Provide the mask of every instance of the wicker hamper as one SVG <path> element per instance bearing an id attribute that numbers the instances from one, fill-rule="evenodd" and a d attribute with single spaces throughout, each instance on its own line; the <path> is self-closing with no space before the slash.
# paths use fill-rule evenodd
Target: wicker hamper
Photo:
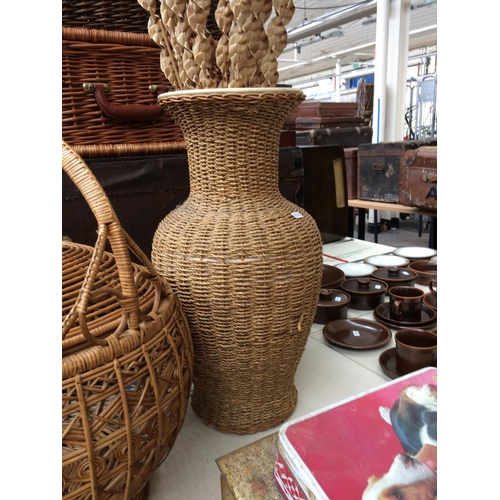
<path id="1" fill-rule="evenodd" d="M 62 149 L 63 169 L 82 193 L 97 219 L 98 233 L 95 248 L 63 240 L 62 249 L 62 495 L 63 499 L 110 499 L 121 500 L 146 498 L 149 477 L 169 453 L 183 424 L 190 394 L 193 368 L 193 349 L 189 327 L 180 303 L 167 282 L 158 276 L 152 264 L 122 228 L 102 188 L 82 159 L 63 141 Z M 131 263 L 131 250 L 144 265 Z M 109 242 L 111 253 L 105 249 Z"/>
<path id="2" fill-rule="evenodd" d="M 160 48 L 148 35 L 148 12 L 135 0 L 94 1 L 82 0 L 62 0 L 62 39 L 63 138 L 84 158 L 167 154 L 173 152 L 185 152 L 185 142 L 180 129 L 173 119 L 163 111 L 156 119 L 147 119 L 155 112 L 151 108 L 158 108 L 157 95 L 169 90 L 168 82 L 160 67 Z M 218 0 L 211 0 L 206 26 L 215 41 L 220 39 L 221 33 L 215 19 Z"/>
<path id="3" fill-rule="evenodd" d="M 157 105 L 157 94 L 169 90 L 168 82 L 160 68 L 160 49 L 147 34 L 62 26 L 62 126 L 63 138 L 81 157 L 115 157 L 135 155 L 160 154 L 185 151 L 185 144 L 181 130 L 171 117 Z"/>
<path id="4" fill-rule="evenodd" d="M 112 2 L 103 0 L 62 0 L 62 25 L 67 27 L 100 29 L 110 31 L 119 31 L 144 34 L 147 33 L 147 29 L 149 14 L 136 0 L 113 0 Z M 212 34 L 213 38 L 218 40 L 221 34 L 216 22 L 214 14 L 218 4 L 218 0 L 211 0 L 210 5 L 210 12 L 207 21 L 207 30 Z"/>

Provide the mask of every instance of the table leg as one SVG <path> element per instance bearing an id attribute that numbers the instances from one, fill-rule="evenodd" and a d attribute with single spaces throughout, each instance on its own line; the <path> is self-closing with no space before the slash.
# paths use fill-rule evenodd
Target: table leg
<path id="1" fill-rule="evenodd" d="M 348 211 L 348 236 L 352 238 L 354 236 L 355 214 L 355 208 L 349 206 Z"/>
<path id="2" fill-rule="evenodd" d="M 365 222 L 366 214 L 365 209 L 361 208 L 358 208 L 358 239 L 363 240 L 365 240 Z"/>
<path id="3" fill-rule="evenodd" d="M 377 243 L 378 243 L 378 211 L 376 210 L 374 210 L 374 242 Z"/>
<path id="4" fill-rule="evenodd" d="M 437 217 L 430 217 L 429 243 L 427 247 L 437 250 Z"/>

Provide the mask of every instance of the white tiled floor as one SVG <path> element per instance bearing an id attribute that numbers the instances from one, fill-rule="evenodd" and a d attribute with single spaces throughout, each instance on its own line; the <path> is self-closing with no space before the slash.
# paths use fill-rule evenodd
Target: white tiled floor
<path id="1" fill-rule="evenodd" d="M 221 433 L 205 425 L 189 406 L 186 418 L 172 450 L 163 463 L 154 474 L 150 482 L 149 500 L 217 500 L 221 499 L 220 480 L 220 472 L 214 460 L 228 453 L 279 430 L 279 426 L 262 432 L 244 436 Z M 295 381 L 298 392 L 298 403 L 289 420 L 291 420 L 391 380 L 378 365 L 378 358 L 383 351 L 394 346 L 393 338 L 383 347 L 371 350 L 356 351 L 339 348 L 329 345 L 324 338 L 322 332 L 323 325 L 313 324 L 307 345 L 296 374 Z M 362 317 L 373 320 L 372 311 L 358 311 L 350 309 L 347 317 Z M 389 247 L 380 247 L 385 254 Z M 375 243 L 369 244 L 376 248 Z"/>

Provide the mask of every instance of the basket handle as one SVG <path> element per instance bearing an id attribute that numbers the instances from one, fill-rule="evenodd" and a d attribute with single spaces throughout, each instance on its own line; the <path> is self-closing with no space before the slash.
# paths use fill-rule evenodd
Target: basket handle
<path id="1" fill-rule="evenodd" d="M 72 310 L 67 316 L 63 325 L 63 338 L 78 316 L 85 337 L 91 342 L 98 345 L 107 345 L 107 340 L 94 338 L 88 331 L 84 320 L 92 294 L 92 290 L 99 263 L 104 251 L 104 244 L 109 240 L 116 263 L 122 290 L 119 298 L 123 308 L 123 314 L 127 319 L 127 325 L 129 329 L 139 330 L 139 307 L 137 287 L 134 280 L 133 270 L 129 252 L 128 237 L 122 228 L 114 211 L 101 185 L 80 156 L 63 140 L 62 145 L 62 164 L 63 170 L 69 177 L 80 191 L 96 218 L 99 228 L 95 252 L 85 281 L 76 303 Z M 125 329 L 123 324 L 121 330 Z"/>
<path id="2" fill-rule="evenodd" d="M 109 102 L 106 95 L 106 89 L 110 89 L 106 84 L 92 83 L 84 83 L 84 90 L 92 92 L 97 103 L 102 113 L 111 118 L 123 121 L 152 121 L 156 120 L 162 116 L 164 112 L 163 108 L 157 104 L 145 105 L 138 104 L 128 105 L 117 105 Z"/>

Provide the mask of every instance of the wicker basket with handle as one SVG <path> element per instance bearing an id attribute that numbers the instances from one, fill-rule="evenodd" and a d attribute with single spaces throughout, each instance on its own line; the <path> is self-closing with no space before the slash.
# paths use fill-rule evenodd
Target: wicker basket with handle
<path id="1" fill-rule="evenodd" d="M 62 148 L 63 169 L 82 192 L 97 220 L 98 234 L 95 248 L 63 240 L 62 249 L 62 495 L 63 499 L 135 499 L 144 498 L 150 476 L 170 452 L 183 423 L 190 395 L 193 367 L 193 349 L 189 327 L 180 303 L 167 282 L 158 276 L 152 264 L 122 228 L 103 190 L 80 156 L 63 141 Z M 138 257 L 143 265 L 131 263 L 130 250 Z M 105 249 L 109 242 L 111 253 Z"/>

